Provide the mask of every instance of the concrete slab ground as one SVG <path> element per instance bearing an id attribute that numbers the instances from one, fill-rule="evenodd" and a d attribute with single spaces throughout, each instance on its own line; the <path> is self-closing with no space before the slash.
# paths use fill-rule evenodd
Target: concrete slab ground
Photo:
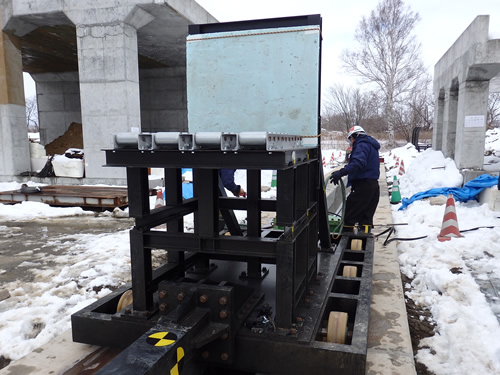
<path id="1" fill-rule="evenodd" d="M 375 244 L 373 273 L 372 296 L 368 342 L 367 367 L 366 375 L 412 375 L 416 374 L 400 274 L 397 251 L 395 242 L 391 242 L 387 246 L 383 246 L 383 241 L 381 237 Z M 0 371 L 0 375 L 38 375 L 47 374 L 60 375 L 93 374 L 117 353 L 114 350 L 72 342 L 71 331 L 69 330 L 26 356 L 12 363 Z M 380 202 L 375 217 L 375 234 L 386 229 L 385 225 L 392 224 L 392 218 L 384 166 L 382 163 L 380 181 L 381 193 Z M 327 185 L 327 193 L 330 197 L 336 190 L 331 183 Z"/>
<path id="2" fill-rule="evenodd" d="M 391 242 L 383 247 L 383 235 L 375 242 L 372 289 L 372 298 L 368 342 L 367 365 L 367 375 L 407 375 L 416 374 L 413 354 L 399 266 L 397 248 L 397 242 Z M 381 163 L 381 174 L 379 180 L 381 195 L 378 207 L 374 217 L 375 234 L 380 233 L 387 228 L 386 225 L 392 224 L 392 217 L 384 166 Z"/>

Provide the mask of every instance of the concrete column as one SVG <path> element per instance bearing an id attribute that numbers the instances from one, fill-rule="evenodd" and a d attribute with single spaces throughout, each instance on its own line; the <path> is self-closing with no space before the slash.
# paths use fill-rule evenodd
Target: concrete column
<path id="1" fill-rule="evenodd" d="M 137 33 L 135 28 L 123 22 L 91 25 L 77 25 L 77 33 L 80 89 L 86 168 L 86 178 L 125 178 L 125 170 L 120 168 L 101 168 L 105 163 L 105 156 L 101 148 L 111 148 L 113 144 L 113 135 L 120 132 L 140 131 L 140 111 L 138 63 Z"/>
<path id="2" fill-rule="evenodd" d="M 146 132 L 171 131 L 187 131 L 187 106 L 186 83 L 186 71 L 185 67 L 174 67 L 170 68 L 146 69 L 140 71 L 141 118 L 142 130 Z"/>
<path id="3" fill-rule="evenodd" d="M 17 37 L 8 35 L 0 31 L 0 134 L 1 139 L 0 156 L 0 176 L 13 176 L 25 172 L 30 171 L 30 163 L 29 144 L 27 128 L 22 66 L 22 61 L 20 47 L 20 42 Z M 2 25 L 0 20 L 0 30 Z"/>
<path id="4" fill-rule="evenodd" d="M 445 157 L 454 158 L 455 149 L 456 127 L 457 112 L 458 100 L 458 92 L 454 90 L 446 90 L 444 99 L 443 120 L 442 143 L 442 151 Z"/>
<path id="5" fill-rule="evenodd" d="M 78 72 L 66 72 L 64 73 L 40 73 L 31 75 L 36 84 L 40 131 L 40 138 L 41 144 L 46 145 L 48 144 L 63 134 L 73 122 L 82 123 Z"/>
<path id="6" fill-rule="evenodd" d="M 432 148 L 437 151 L 438 150 L 443 150 L 443 128 L 444 110 L 445 104 L 444 97 L 444 93 L 437 95 L 437 99 L 435 105 L 435 115 L 433 129 L 432 144 Z"/>
<path id="7" fill-rule="evenodd" d="M 456 138 L 455 149 L 455 161 L 458 168 L 482 169 L 484 165 L 484 152 L 485 142 L 486 120 L 489 91 L 489 81 L 465 81 L 460 84 L 459 89 L 459 95 Z"/>

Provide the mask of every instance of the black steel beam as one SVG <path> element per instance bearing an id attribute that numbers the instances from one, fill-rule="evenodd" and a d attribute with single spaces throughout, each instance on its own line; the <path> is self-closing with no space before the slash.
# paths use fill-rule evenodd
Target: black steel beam
<path id="1" fill-rule="evenodd" d="M 236 256 L 256 257 L 274 259 L 276 251 L 276 238 L 254 238 L 234 236 L 220 236 L 212 238 L 210 243 L 203 242 L 202 239 L 195 235 L 190 233 L 178 234 L 158 231 L 143 232 L 144 246 L 151 249 L 162 249 L 172 251 L 178 251 L 201 252 L 219 254 L 233 254 Z"/>
<path id="2" fill-rule="evenodd" d="M 136 217 L 136 228 L 152 228 L 165 223 L 174 223 L 174 227 L 173 232 L 178 232 L 179 230 L 176 231 L 175 228 L 183 230 L 183 227 L 179 228 L 178 220 L 182 220 L 183 216 L 193 213 L 197 208 L 198 202 L 198 198 L 190 198 L 176 205 L 168 205 L 151 210 L 149 215 L 147 215 L 140 217 Z"/>
<path id="3" fill-rule="evenodd" d="M 149 214 L 150 213 L 149 192 L 148 173 L 147 168 L 127 168 L 127 181 L 128 191 L 129 213 L 129 217 L 140 218 Z"/>
<path id="4" fill-rule="evenodd" d="M 249 150 L 230 153 L 214 150 L 208 150 L 187 152 L 172 150 L 158 150 L 146 151 L 130 149 L 115 149 L 111 150 L 104 150 L 106 154 L 106 166 L 111 167 L 171 168 L 205 168 L 218 169 L 223 168 L 246 169 L 282 169 L 293 168 L 297 165 L 313 161 L 317 156 L 317 151 L 314 149 L 301 149 L 293 150 L 268 152 L 264 150 Z"/>
<path id="5" fill-rule="evenodd" d="M 165 204 L 173 206 L 182 206 L 183 202 L 182 187 L 182 170 L 179 168 L 164 168 L 165 186 Z M 182 217 L 173 217 L 170 219 L 163 219 L 166 223 L 166 230 L 172 233 L 184 233 L 184 223 L 183 216 L 186 214 L 182 214 Z M 180 275 L 184 275 L 185 266 L 184 261 L 184 252 L 180 251 L 175 252 L 168 253 L 168 264 L 175 264 L 179 265 L 180 271 Z M 193 204 L 193 210 L 197 207 Z"/>
<path id="6" fill-rule="evenodd" d="M 321 26 L 322 22 L 322 18 L 318 13 L 313 15 L 305 15 L 289 17 L 262 19 L 244 21 L 217 23 L 203 24 L 189 25 L 189 34 L 204 34 L 220 32 L 225 32 L 260 29 L 267 28 L 296 27 L 300 26 L 319 25 Z"/>
<path id="7" fill-rule="evenodd" d="M 133 301 L 134 310 L 143 311 L 150 311 L 153 307 L 153 295 L 152 268 L 151 249 L 144 247 L 144 241 L 143 232 L 137 229 L 131 229 L 130 234 L 131 266 Z"/>

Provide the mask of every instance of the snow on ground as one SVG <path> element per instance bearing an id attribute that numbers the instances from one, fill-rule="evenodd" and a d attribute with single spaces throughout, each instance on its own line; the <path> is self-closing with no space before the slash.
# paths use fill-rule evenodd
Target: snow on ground
<path id="1" fill-rule="evenodd" d="M 441 242 L 437 240 L 443 220 L 445 205 L 432 205 L 429 200 L 412 202 L 404 211 L 398 211 L 399 205 L 393 205 L 393 223 L 409 223 L 396 227 L 396 238 L 428 237 L 419 240 L 398 242 L 398 249 L 401 271 L 412 280 L 408 296 L 423 308 L 430 310 L 435 328 L 435 335 L 422 341 L 416 358 L 437 375 L 462 374 L 500 374 L 500 325 L 500 299 L 494 286 L 500 286 L 500 214 L 490 210 L 486 204 L 480 205 L 477 201 L 456 202 L 455 207 L 460 231 L 481 227 L 483 228 L 462 233 L 463 237 Z M 444 157 L 442 153 L 429 149 L 419 154 L 409 145 L 384 154 L 386 162 L 394 154 L 404 161 L 406 173 L 399 177 L 401 196 L 410 198 L 415 193 L 441 187 L 461 187 L 463 180 L 453 161 Z M 500 142 L 489 137 L 487 144 L 493 149 L 500 150 Z M 390 182 L 398 173 L 390 161 L 386 165 L 394 168 L 387 173 Z M 498 157 L 493 153 L 491 159 L 498 163 Z"/>
<path id="2" fill-rule="evenodd" d="M 128 231 L 123 231 L 118 233 L 101 235 L 79 234 L 70 235 L 56 239 L 61 242 L 71 241 L 72 252 L 64 254 L 43 254 L 43 245 L 34 258 L 36 262 L 23 262 L 18 267 L 28 267 L 33 275 L 33 282 L 14 281 L 0 286 L 10 291 L 11 297 L 0 303 L 0 354 L 15 361 L 70 328 L 70 315 L 111 292 L 110 287 L 118 288 L 130 280 L 130 265 Z M 0 226 L 0 235 L 5 236 L 8 228 Z M 18 209 L 22 211 L 26 208 L 19 205 Z M 54 211 L 49 215 L 54 218 Z"/>
<path id="3" fill-rule="evenodd" d="M 497 318 L 500 314 L 500 299 L 495 289 L 486 285 L 500 285 L 500 214 L 475 201 L 455 204 L 460 230 L 487 227 L 463 233 L 463 237 L 444 242 L 436 240 L 441 227 L 445 206 L 423 201 L 415 201 L 403 211 L 398 211 L 399 205 L 393 205 L 393 223 L 409 223 L 396 227 L 396 236 L 402 238 L 427 237 L 419 240 L 398 242 L 398 248 L 401 271 L 412 280 L 408 296 L 421 306 L 431 311 L 436 332 L 434 336 L 423 340 L 416 358 L 437 375 L 462 374 L 500 374 L 500 326 Z M 118 287 L 129 280 L 129 242 L 127 230 L 119 233 L 99 235 L 73 235 L 74 249 L 71 254 L 57 256 L 57 267 L 51 269 L 33 268 L 34 281 L 30 283 L 13 283 L 1 286 L 11 291 L 12 297 L 0 303 L 0 355 L 16 360 L 70 327 L 70 314 L 108 293 L 110 287 Z M 436 187 L 460 187 L 463 181 L 453 161 L 444 157 L 442 153 L 431 149 L 418 153 L 411 144 L 384 153 L 388 182 L 397 176 L 403 198 Z M 54 208 L 41 204 L 19 204 L 12 206 L 0 205 L 0 222 L 24 219 L 42 222 L 58 216 L 87 214 L 79 209 Z M 496 131 L 489 131 L 486 144 L 485 164 L 492 166 L 500 161 L 500 141 Z M 323 150 L 325 174 L 345 159 L 345 150 Z M 245 171 L 236 171 L 235 180 L 246 190 Z M 271 185 L 272 171 L 264 171 L 261 185 Z M 12 190 L 21 187 L 16 183 L 0 184 L 0 190 Z M 398 158 L 404 162 L 405 173 L 399 177 L 399 167 L 395 168 Z M 272 188 L 262 196 L 275 197 L 276 189 Z M 185 218 L 186 230 L 192 229 L 192 219 Z M 39 327 L 40 333 L 33 339 L 33 327 Z M 238 219 L 244 221 L 244 212 L 236 212 Z M 5 227 L 0 224 L 0 236 L 5 235 Z M 156 204 L 153 196 L 151 205 Z"/>

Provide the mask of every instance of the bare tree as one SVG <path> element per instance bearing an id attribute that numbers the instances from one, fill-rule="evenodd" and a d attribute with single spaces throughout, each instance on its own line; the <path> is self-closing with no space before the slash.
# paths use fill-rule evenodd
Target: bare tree
<path id="1" fill-rule="evenodd" d="M 487 127 L 490 128 L 495 127 L 499 127 L 500 125 L 500 93 L 490 93 L 489 96 L 487 116 Z"/>
<path id="2" fill-rule="evenodd" d="M 350 127 L 361 123 L 372 114 L 374 106 L 372 102 L 373 96 L 369 93 L 365 93 L 361 92 L 360 88 L 345 88 L 340 85 L 335 85 L 329 88 L 325 105 L 327 111 L 338 119 L 340 119 L 343 127 L 336 130 L 348 131 Z"/>
<path id="3" fill-rule="evenodd" d="M 39 130 L 38 115 L 37 100 L 35 96 L 30 97 L 25 99 L 26 109 L 26 116 L 28 131 L 33 132 L 38 132 Z"/>
<path id="4" fill-rule="evenodd" d="M 394 113 L 395 103 L 403 103 L 407 96 L 414 90 L 416 82 L 426 71 L 420 57 L 420 44 L 412 34 L 415 27 L 420 18 L 418 14 L 413 12 L 400 0 L 381 0 L 376 9 L 372 11 L 369 18 L 363 17 L 355 33 L 355 39 L 359 44 L 359 49 L 345 50 L 341 57 L 345 68 L 350 72 L 361 77 L 363 83 L 371 83 L 377 85 L 380 90 L 381 98 L 384 102 L 384 115 L 386 119 L 390 145 L 394 145 L 395 121 L 398 115 Z"/>
<path id="5" fill-rule="evenodd" d="M 431 89 L 431 79 L 428 74 L 417 81 L 413 89 L 406 98 L 405 103 L 396 103 L 394 107 L 394 123 L 395 131 L 408 142 L 410 142 L 413 130 L 416 127 L 420 127 L 425 130 L 428 130 L 432 125 L 434 109 L 433 97 Z"/>

